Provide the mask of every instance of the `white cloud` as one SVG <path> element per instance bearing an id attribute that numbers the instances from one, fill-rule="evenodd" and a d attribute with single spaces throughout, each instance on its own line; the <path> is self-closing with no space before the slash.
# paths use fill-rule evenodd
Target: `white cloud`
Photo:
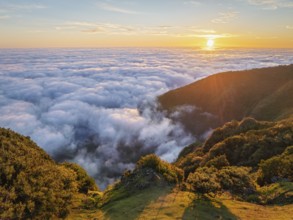
<path id="1" fill-rule="evenodd" d="M 188 37 L 200 34 L 216 34 L 216 31 L 211 29 L 204 29 L 199 27 L 193 26 L 174 26 L 170 25 L 148 26 L 139 26 L 123 25 L 111 23 L 98 23 L 78 21 L 74 21 L 70 22 L 67 22 L 62 25 L 57 26 L 54 28 L 58 31 L 78 31 L 86 33 L 95 34 L 121 35 L 154 35 L 158 36 L 161 35 L 175 37 Z"/>
<path id="2" fill-rule="evenodd" d="M 9 11 L 28 10 L 43 9 L 47 8 L 47 6 L 40 4 L 3 4 L 2 5 L 1 4 L 2 10 Z"/>
<path id="3" fill-rule="evenodd" d="M 279 8 L 292 8 L 293 6 L 293 2 L 290 0 L 248 0 L 248 3 L 254 5 L 256 5 L 262 7 L 262 9 L 269 10 L 275 10 Z"/>
<path id="4" fill-rule="evenodd" d="M 101 23 L 83 22 L 75 21 L 73 22 L 67 22 L 62 25 L 56 26 L 55 29 L 59 31 L 77 31 L 87 33 L 95 33 L 112 34 L 126 35 L 137 34 L 139 30 L 140 29 L 127 25 L 123 25 L 108 23 Z"/>
<path id="5" fill-rule="evenodd" d="M 286 29 L 293 29 L 293 25 L 286 25 Z"/>
<path id="6" fill-rule="evenodd" d="M 23 11 L 29 11 L 34 10 L 43 9 L 47 8 L 47 6 L 39 4 L 6 4 L 0 3 L 0 13 L 3 15 L 0 15 L 0 20 L 6 20 L 10 18 L 15 16 L 15 13 L 19 13 Z"/>
<path id="7" fill-rule="evenodd" d="M 192 5 L 197 6 L 201 5 L 201 2 L 193 0 L 188 0 L 190 1 L 185 1 L 184 4 Z"/>
<path id="8" fill-rule="evenodd" d="M 181 149 L 192 142 L 193 138 L 186 134 L 179 124 L 175 124 L 161 113 L 156 111 L 155 97 L 167 91 L 192 82 L 196 79 L 218 72 L 293 63 L 292 51 L 266 51 L 265 54 L 256 50 L 221 50 L 207 56 L 206 52 L 192 49 L 80 49 L 8 50 L 0 49 L 0 126 L 10 128 L 25 135 L 29 136 L 43 148 L 57 159 L 69 159 L 79 163 L 91 173 L 102 187 L 114 180 L 127 168 L 132 168 L 141 155 L 155 153 L 165 159 L 171 161 L 175 159 Z M 188 107 L 177 111 L 188 111 L 193 110 Z M 81 26 L 89 26 L 92 24 L 82 23 Z"/>
<path id="9" fill-rule="evenodd" d="M 214 23 L 222 23 L 222 24 L 231 22 L 233 20 L 238 17 L 239 12 L 233 11 L 229 12 L 225 12 L 219 13 L 218 17 L 212 20 L 211 22 Z"/>
<path id="10" fill-rule="evenodd" d="M 191 37 L 195 37 L 199 38 L 212 39 L 224 38 L 228 38 L 237 37 L 238 35 L 231 34 L 227 33 L 222 33 L 224 34 L 193 34 L 189 36 Z M 184 34 L 183 37 L 185 37 Z"/>
<path id="11" fill-rule="evenodd" d="M 119 13 L 128 14 L 139 14 L 139 12 L 130 10 L 123 8 L 119 7 L 106 3 L 98 3 L 97 6 L 101 9 L 107 11 Z"/>

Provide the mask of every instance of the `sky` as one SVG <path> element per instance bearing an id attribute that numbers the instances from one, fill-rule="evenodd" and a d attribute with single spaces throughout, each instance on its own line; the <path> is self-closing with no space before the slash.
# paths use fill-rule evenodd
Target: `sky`
<path id="1" fill-rule="evenodd" d="M 186 47 L 205 47 L 208 40 L 212 40 L 215 47 L 293 48 L 293 0 L 186 0 L 49 0 L 0 0 L 0 48 L 31 48 L 54 47 Z"/>

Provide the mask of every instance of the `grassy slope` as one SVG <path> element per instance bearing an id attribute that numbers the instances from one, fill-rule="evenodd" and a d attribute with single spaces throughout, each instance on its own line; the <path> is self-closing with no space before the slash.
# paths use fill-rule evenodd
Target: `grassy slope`
<path id="1" fill-rule="evenodd" d="M 125 198 L 107 205 L 101 209 L 97 210 L 92 210 L 74 209 L 70 216 L 66 219 L 71 220 L 85 219 L 114 220 L 126 220 L 143 219 L 150 220 L 161 219 L 159 220 L 167 219 L 171 220 L 178 219 L 197 219 L 201 220 L 220 219 L 234 220 L 238 219 L 249 220 L 253 219 L 262 220 L 272 219 L 277 220 L 289 220 L 293 211 L 293 204 L 282 206 L 265 206 L 233 200 L 227 197 L 215 198 L 207 198 L 205 199 L 199 198 L 194 194 L 189 192 L 179 191 L 177 189 L 163 188 L 154 188 L 142 191 L 130 197 Z"/>
<path id="2" fill-rule="evenodd" d="M 177 188 L 153 186 L 152 188 L 148 188 L 140 191 L 134 191 L 123 197 L 117 195 L 121 195 L 121 191 L 116 191 L 110 190 L 105 193 L 104 197 L 109 197 L 111 201 L 106 203 L 102 208 L 90 210 L 79 208 L 81 201 L 77 202 L 75 208 L 68 219 L 106 219 L 110 220 L 137 219 L 198 219 L 202 220 L 219 219 L 245 219 L 249 220 L 253 219 L 262 220 L 271 219 L 290 220 L 293 212 L 293 204 L 287 205 L 261 205 L 239 201 L 239 198 L 233 199 L 226 194 L 215 198 L 200 198 L 195 194 L 191 192 L 181 191 Z M 251 119 L 247 119 L 240 122 L 234 122 L 234 127 L 226 125 L 222 128 L 218 129 L 218 135 L 215 134 L 204 144 L 212 146 L 218 142 L 237 134 L 242 132 L 251 134 L 255 132 L 261 136 L 256 138 L 265 140 L 265 136 L 271 133 L 276 128 L 286 131 L 285 127 L 292 128 L 292 117 L 288 119 L 276 122 L 258 122 Z M 272 204 L 266 202 L 270 201 L 276 204 L 283 204 L 284 198 L 292 196 L 293 190 L 293 182 L 283 182 L 281 183 L 275 183 L 261 187 L 257 187 L 257 193 L 248 201 L 255 201 L 256 195 L 266 204 Z M 283 133 L 277 130 L 278 135 Z M 246 145 L 252 141 L 247 140 Z M 290 145 L 291 141 L 286 144 Z M 270 143 L 274 143 L 272 139 Z"/>
<path id="3" fill-rule="evenodd" d="M 216 74 L 195 82 L 189 85 L 170 91 L 159 97 L 159 101 L 165 110 L 171 111 L 182 105 L 191 105 L 195 106 L 199 109 L 194 113 L 180 119 L 192 133 L 197 134 L 210 127 L 217 127 L 230 120 L 241 120 L 243 117 L 250 116 L 260 120 L 274 120 L 283 118 L 293 113 L 293 100 L 291 94 L 293 94 L 293 65 L 283 66 L 250 70 L 246 71 L 230 72 Z M 203 112 L 212 113 L 216 118 L 211 119 L 204 117 Z M 190 120 L 191 116 L 194 120 Z M 198 125 L 193 122 L 196 121 Z"/>

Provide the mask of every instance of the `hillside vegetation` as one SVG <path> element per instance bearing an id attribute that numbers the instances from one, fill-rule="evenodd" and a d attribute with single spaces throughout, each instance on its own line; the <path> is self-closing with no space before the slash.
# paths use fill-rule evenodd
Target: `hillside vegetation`
<path id="1" fill-rule="evenodd" d="M 41 149 L 28 138 L 6 129 L 0 129 L 0 196 L 0 219 L 55 219 L 59 218 L 76 219 L 187 219 L 265 219 L 269 217 L 275 219 L 290 219 L 293 209 L 293 117 L 274 122 L 265 122 L 257 121 L 251 118 L 246 118 L 241 121 L 232 121 L 217 129 L 213 133 L 203 144 L 195 143 L 184 149 L 174 164 L 170 164 L 162 160 L 155 155 L 147 155 L 138 161 L 134 170 L 126 171 L 118 182 L 108 187 L 104 192 L 100 192 L 94 182 L 81 167 L 72 163 L 57 164 Z"/>
<path id="2" fill-rule="evenodd" d="M 216 74 L 195 82 L 189 85 L 170 91 L 157 98 L 161 105 L 162 109 L 168 112 L 169 117 L 175 120 L 179 120 L 185 127 L 189 131 L 195 135 L 199 135 L 211 128 L 215 128 L 222 125 L 226 122 L 233 120 L 241 120 L 242 118 L 250 116 L 258 120 L 267 120 L 271 121 L 285 118 L 293 113 L 293 101 L 292 97 L 293 91 L 293 64 L 286 66 L 282 66 L 233 72 L 228 72 Z M 179 114 L 174 114 L 178 109 L 182 109 L 186 106 L 192 106 L 194 110 Z"/>
<path id="3" fill-rule="evenodd" d="M 291 219 L 293 208 L 293 119 L 290 118 L 275 122 L 265 122 L 257 121 L 251 118 L 247 118 L 241 121 L 230 122 L 215 130 L 211 136 L 201 145 L 196 144 L 188 146 L 189 151 L 184 151 L 174 164 L 169 164 L 154 155 L 150 155 L 140 158 L 134 170 L 125 172 L 120 181 L 109 187 L 103 194 L 95 195 L 80 200 L 80 207 L 85 207 L 83 202 L 92 199 L 93 203 L 85 209 L 75 209 L 68 219 L 96 218 L 101 219 L 228 219 L 282 219 L 287 220 Z"/>
<path id="4" fill-rule="evenodd" d="M 53 217 L 64 218 L 69 214 L 73 196 L 79 191 L 85 193 L 89 190 L 97 190 L 95 183 L 86 173 L 82 168 L 75 164 L 71 164 L 67 163 L 59 165 L 54 162 L 47 153 L 46 153 L 27 137 L 25 137 L 7 129 L 0 128 L 0 219 L 50 219 Z"/>

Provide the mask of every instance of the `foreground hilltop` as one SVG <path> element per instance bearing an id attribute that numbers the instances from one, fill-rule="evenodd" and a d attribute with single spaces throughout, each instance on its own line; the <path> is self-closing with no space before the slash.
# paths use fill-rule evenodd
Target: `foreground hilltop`
<path id="1" fill-rule="evenodd" d="M 83 219 L 90 218 L 119 220 L 128 219 L 199 219 L 203 220 L 218 219 L 234 220 L 239 219 L 264 219 L 287 220 L 291 219 L 293 210 L 293 117 L 276 122 L 265 122 L 257 121 L 251 118 L 247 118 L 241 121 L 230 122 L 219 128 L 202 144 L 195 143 L 187 147 L 181 154 L 175 163 L 170 164 L 153 155 L 147 155 L 138 161 L 134 170 L 125 172 L 119 181 L 107 189 L 103 194 L 93 195 L 86 198 L 74 209 L 68 219 Z M 88 207 L 81 211 L 78 207 Z"/>
<path id="2" fill-rule="evenodd" d="M 241 120 L 242 118 L 250 116 L 258 120 L 275 120 L 284 118 L 293 113 L 293 64 L 291 65 L 241 71 L 232 72 L 228 72 L 216 74 L 195 82 L 191 84 L 168 92 L 158 98 L 161 105 L 162 109 L 166 111 L 172 119 L 181 121 L 187 130 L 196 135 L 200 135 L 208 129 L 217 127 L 222 125 L 226 122 L 233 120 Z M 187 106 L 189 106 L 184 114 L 175 114 L 173 113 Z"/>

